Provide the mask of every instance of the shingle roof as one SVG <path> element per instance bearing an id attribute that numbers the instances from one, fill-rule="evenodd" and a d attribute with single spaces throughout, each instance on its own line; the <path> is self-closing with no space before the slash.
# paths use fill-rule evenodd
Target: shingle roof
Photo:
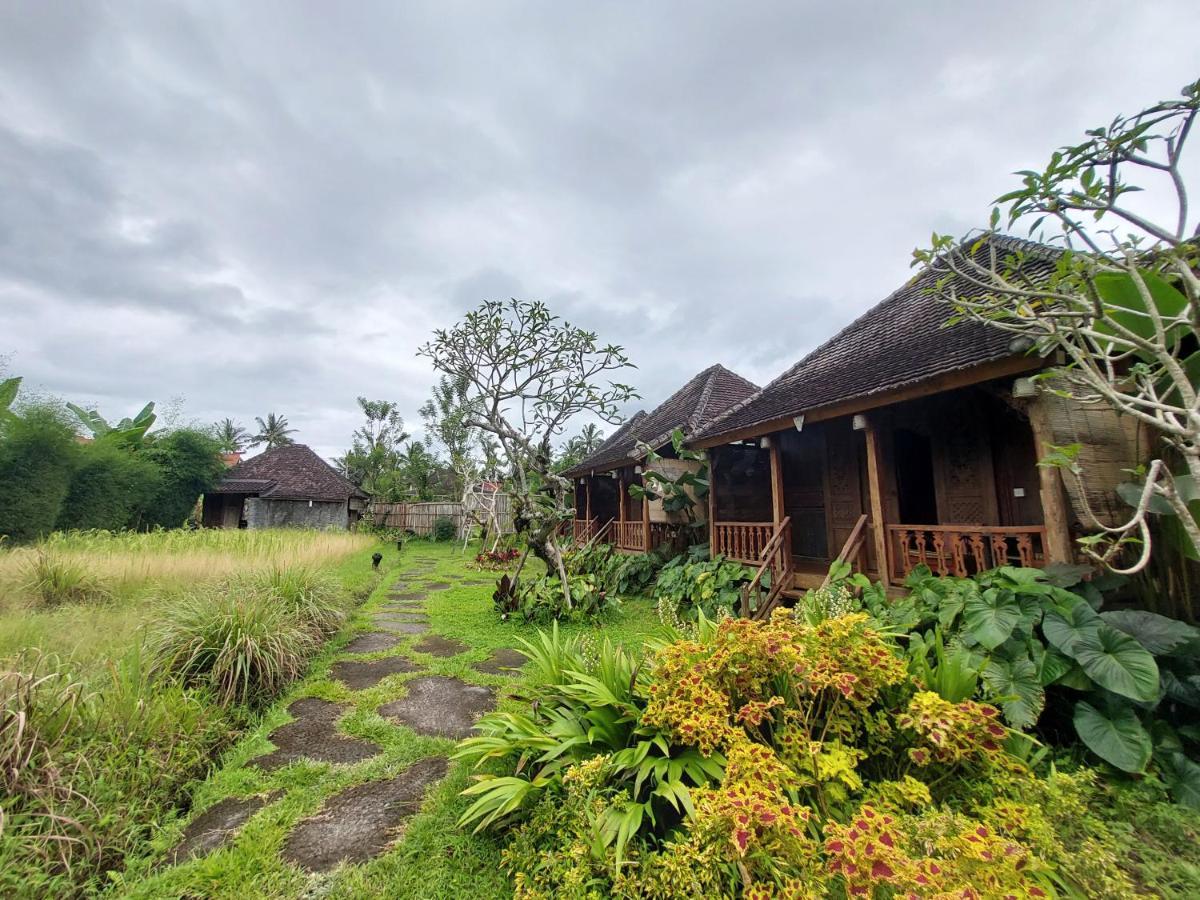
<path id="1" fill-rule="evenodd" d="M 941 375 L 1013 356 L 1011 333 L 973 321 L 965 321 L 949 327 L 945 324 L 952 314 L 948 304 L 927 292 L 941 272 L 928 268 L 783 373 L 764 388 L 727 411 L 692 438 L 703 441 L 819 408 L 918 383 Z M 1023 252 L 1022 273 L 1035 279 L 1049 271 L 1060 252 L 1056 248 L 1008 237 L 994 237 L 1004 252 Z"/>
<path id="2" fill-rule="evenodd" d="M 244 460 L 229 468 L 221 480 L 209 493 L 247 493 L 270 499 L 283 499 L 329 501 L 345 501 L 354 496 L 365 497 L 365 493 L 344 477 L 305 444 L 290 444 L 269 450 L 252 458 Z"/>
<path id="3" fill-rule="evenodd" d="M 718 363 L 697 374 L 669 398 L 649 413 L 639 413 L 629 420 L 591 455 L 565 474 L 572 477 L 594 470 L 610 469 L 625 464 L 638 457 L 637 448 L 641 442 L 657 448 L 669 442 L 674 430 L 681 429 L 688 436 L 699 432 L 732 406 L 746 399 L 758 390 L 757 386 Z"/>

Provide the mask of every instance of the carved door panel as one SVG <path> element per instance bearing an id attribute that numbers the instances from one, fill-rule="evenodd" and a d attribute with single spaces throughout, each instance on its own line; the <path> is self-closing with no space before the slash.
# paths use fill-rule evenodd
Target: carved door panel
<path id="1" fill-rule="evenodd" d="M 829 422 L 826 429 L 827 485 L 827 505 L 830 535 L 829 556 L 832 560 L 839 553 L 861 515 L 870 508 L 866 500 L 866 484 L 864 479 L 865 451 L 863 434 L 852 430 L 848 418 Z M 872 542 L 867 541 L 869 565 L 874 565 L 874 548 Z"/>
<path id="2" fill-rule="evenodd" d="M 980 414 L 980 404 L 973 402 L 971 392 L 961 392 L 938 399 L 936 413 L 931 419 L 938 508 L 940 525 L 969 524 L 981 525 L 998 523 L 994 470 L 988 426 Z"/>

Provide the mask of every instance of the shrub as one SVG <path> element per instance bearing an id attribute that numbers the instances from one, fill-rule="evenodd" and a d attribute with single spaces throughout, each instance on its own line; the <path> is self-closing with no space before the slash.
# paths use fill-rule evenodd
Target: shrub
<path id="1" fill-rule="evenodd" d="M 433 524 L 432 533 L 433 539 L 438 542 L 445 542 L 453 540 L 457 533 L 457 529 L 453 519 L 443 516 L 436 518 Z"/>
<path id="2" fill-rule="evenodd" d="M 79 451 L 73 428 L 65 420 L 61 411 L 51 406 L 27 408 L 18 416 L 7 416 L 0 432 L 0 533 L 18 541 L 33 541 L 52 531 L 69 488 Z"/>
<path id="3" fill-rule="evenodd" d="M 100 441 L 80 447 L 80 462 L 72 476 L 69 489 L 57 519 L 56 528 L 61 531 L 98 529 L 115 531 L 139 526 L 145 509 L 161 489 L 162 473 L 156 465 L 142 454 L 109 442 Z"/>
<path id="4" fill-rule="evenodd" d="M 159 469 L 161 478 L 158 489 L 149 502 L 143 520 L 143 527 L 177 528 L 185 523 L 201 495 L 215 484 L 224 471 L 225 466 L 220 458 L 220 444 L 206 433 L 190 429 L 181 429 L 155 439 L 141 454 Z"/>
<path id="5" fill-rule="evenodd" d="M 25 567 L 24 590 L 42 605 L 53 606 L 68 603 L 108 600 L 111 595 L 99 579 L 87 573 L 82 566 L 45 550 L 38 550 Z"/>
<path id="6" fill-rule="evenodd" d="M 319 637 L 331 635 L 339 629 L 345 620 L 346 614 L 340 590 L 334 581 L 323 573 L 302 566 L 282 567 L 276 566 L 254 576 L 244 582 L 249 594 L 258 596 L 264 603 L 277 606 L 293 617 Z"/>
<path id="7" fill-rule="evenodd" d="M 520 557 L 521 553 L 516 547 L 503 549 L 481 551 L 475 556 L 475 563 L 480 569 L 489 570 L 501 570 L 507 568 Z"/>
<path id="8" fill-rule="evenodd" d="M 611 545 L 597 544 L 576 550 L 565 555 L 564 561 L 570 574 L 581 575 L 594 575 L 605 588 L 621 596 L 629 596 L 643 593 L 652 582 L 665 562 L 664 550 L 640 554 L 627 554 L 618 552 Z"/>
<path id="9" fill-rule="evenodd" d="M 155 671 L 177 678 L 183 685 L 209 688 L 222 704 L 260 705 L 278 695 L 292 681 L 301 675 L 308 658 L 320 645 L 312 627 L 290 610 L 262 595 L 241 596 L 219 589 L 197 590 L 171 606 L 150 639 Z"/>
<path id="10" fill-rule="evenodd" d="M 734 613 L 741 598 L 741 587 L 753 578 L 753 573 L 748 567 L 726 560 L 719 556 L 713 559 L 697 560 L 681 555 L 665 565 L 658 574 L 653 595 L 665 620 L 669 621 L 673 615 L 694 620 L 700 613 L 711 619 Z"/>
<path id="11" fill-rule="evenodd" d="M 504 617 L 515 614 L 527 622 L 546 624 L 560 620 L 580 621 L 596 617 L 615 606 L 619 602 L 611 598 L 595 576 L 589 575 L 569 576 L 570 607 L 560 581 L 556 576 L 546 576 L 519 582 L 514 590 L 510 582 L 505 590 L 506 575 L 493 597 L 497 611 Z"/>

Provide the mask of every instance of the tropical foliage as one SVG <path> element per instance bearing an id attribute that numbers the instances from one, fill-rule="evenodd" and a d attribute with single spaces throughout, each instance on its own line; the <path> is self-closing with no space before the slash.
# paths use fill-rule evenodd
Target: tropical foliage
<path id="1" fill-rule="evenodd" d="M 744 565 L 726 560 L 720 556 L 711 559 L 707 558 L 707 546 L 699 545 L 665 565 L 658 574 L 653 593 L 664 621 L 673 621 L 677 618 L 694 620 L 702 614 L 712 620 L 732 614 L 740 601 L 742 587 L 752 579 L 754 573 Z"/>

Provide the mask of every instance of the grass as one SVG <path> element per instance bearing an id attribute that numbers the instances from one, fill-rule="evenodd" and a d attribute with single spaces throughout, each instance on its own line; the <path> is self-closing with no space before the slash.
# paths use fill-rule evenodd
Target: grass
<path id="1" fill-rule="evenodd" d="M 469 772 L 461 762 L 453 764 L 446 779 L 432 788 L 422 811 L 406 825 L 402 841 L 377 858 L 358 866 L 345 866 L 314 880 L 281 860 L 278 852 L 294 825 L 319 810 L 326 799 L 352 785 L 393 776 L 423 757 L 450 754 L 456 742 L 419 734 L 379 717 L 377 707 L 404 695 L 404 682 L 428 673 L 496 688 L 501 703 L 520 704 L 511 698 L 522 679 L 481 673 L 471 667 L 498 648 L 514 648 L 537 634 L 535 626 L 498 621 L 491 604 L 491 589 L 498 574 L 470 570 L 459 546 L 414 542 L 406 547 L 392 573 L 316 659 L 307 678 L 296 685 L 225 758 L 221 767 L 196 793 L 196 813 L 227 797 L 282 792 L 282 798 L 259 811 L 230 843 L 210 855 L 167 868 L 159 866 L 162 855 L 177 843 L 189 816 L 168 822 L 112 888 L 113 895 L 143 898 L 174 896 L 237 897 L 299 897 L 318 886 L 322 897 L 508 898 L 513 888 L 500 868 L 500 846 L 490 834 L 473 835 L 455 827 L 468 802 L 458 794 L 469 784 Z M 371 689 L 352 692 L 328 674 L 346 644 L 359 634 L 374 629 L 370 615 L 384 604 L 397 574 L 431 565 L 417 583 L 450 583 L 449 589 L 431 592 L 426 602 L 432 631 L 462 641 L 473 649 L 458 656 L 442 659 L 413 651 L 420 637 L 404 637 L 398 647 L 363 659 L 405 654 L 420 663 L 421 673 L 393 675 Z M 270 749 L 269 732 L 290 720 L 285 707 L 300 697 L 318 697 L 350 706 L 339 726 L 344 733 L 378 743 L 381 754 L 347 767 L 304 761 L 265 773 L 247 764 Z M 659 630 L 651 601 L 636 597 L 600 623 L 563 625 L 562 631 L 595 642 L 606 636 L 639 652 L 646 635 Z"/>
<path id="2" fill-rule="evenodd" d="M 0 549 L 0 759 L 5 771 L 0 794 L 0 896 L 94 895 L 107 884 L 107 871 L 123 869 L 127 855 L 142 851 L 159 822 L 191 804 L 191 790 L 211 771 L 215 757 L 257 721 L 251 702 L 269 699 L 306 670 L 310 657 L 343 620 L 351 600 L 362 601 L 380 581 L 369 560 L 379 545 L 366 536 L 310 532 L 178 532 L 136 535 L 78 534 L 55 536 L 36 548 Z M 189 677 L 165 677 L 159 661 L 175 658 Z M 170 651 L 156 655 L 151 633 Z"/>

